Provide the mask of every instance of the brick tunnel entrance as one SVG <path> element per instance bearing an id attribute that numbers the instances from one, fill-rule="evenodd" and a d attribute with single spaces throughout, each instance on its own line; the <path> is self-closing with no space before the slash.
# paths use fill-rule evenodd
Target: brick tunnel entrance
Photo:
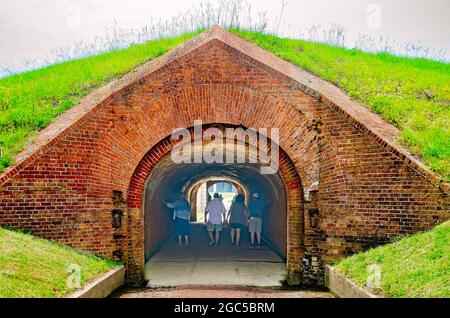
<path id="1" fill-rule="evenodd" d="M 154 166 L 147 180 L 143 197 L 143 224 L 145 271 L 144 275 L 150 286 L 168 286 L 198 284 L 207 284 L 277 286 L 287 277 L 288 269 L 298 272 L 299 261 L 291 262 L 295 257 L 293 246 L 299 246 L 301 240 L 300 231 L 293 231 L 289 241 L 288 232 L 289 193 L 291 197 L 291 214 L 298 215 L 295 202 L 299 197 L 299 184 L 292 183 L 292 167 L 283 153 L 280 170 L 273 174 L 262 174 L 257 149 L 246 142 L 231 148 L 223 148 L 224 159 L 232 153 L 247 158 L 247 163 L 175 163 L 170 153 L 163 155 Z M 240 247 L 232 246 L 230 242 L 230 226 L 222 231 L 219 245 L 215 247 L 208 246 L 208 238 L 205 221 L 200 217 L 206 204 L 208 187 L 217 191 L 217 183 L 228 183 L 238 193 L 244 194 L 247 204 L 251 193 L 258 192 L 261 197 L 269 202 L 263 217 L 263 242 L 261 248 L 250 247 L 248 228 L 242 230 Z M 190 203 L 193 210 L 191 214 L 191 237 L 189 246 L 180 246 L 174 234 L 173 214 L 171 209 L 167 208 L 162 201 L 175 201 L 182 192 Z M 204 151 L 206 141 L 200 145 L 191 144 L 192 158 L 197 153 Z M 225 194 L 224 201 L 232 200 L 233 192 Z M 217 140 L 207 143 L 210 148 Z M 226 139 L 219 141 L 231 145 Z M 290 186 L 286 183 L 290 177 Z M 152 151 L 159 151 L 158 147 Z"/>
<path id="2" fill-rule="evenodd" d="M 93 92 L 43 131 L 16 159 L 16 163 L 0 176 L 0 225 L 32 231 L 36 235 L 123 262 L 127 270 L 128 284 L 140 284 L 145 276 L 145 262 L 168 241 L 171 223 L 160 201 L 170 199 L 177 191 L 194 192 L 195 183 L 212 177 L 229 180 L 278 198 L 271 210 L 278 223 L 265 221 L 265 238 L 285 263 L 290 282 L 324 286 L 324 265 L 344 256 L 392 241 L 398 236 L 419 232 L 449 218 L 449 185 L 427 170 L 421 162 L 397 144 L 398 130 L 332 85 L 224 30 L 216 27 Z M 270 177 L 255 173 L 258 163 L 253 165 L 168 167 L 165 159 L 178 143 L 168 137 L 178 127 L 191 127 L 197 119 L 206 124 L 279 129 L 280 166 L 277 174 Z"/>

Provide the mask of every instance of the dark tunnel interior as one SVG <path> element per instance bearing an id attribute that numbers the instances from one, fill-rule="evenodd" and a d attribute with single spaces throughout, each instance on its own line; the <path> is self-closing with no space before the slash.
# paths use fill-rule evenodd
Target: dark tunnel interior
<path id="1" fill-rule="evenodd" d="M 258 192 L 263 199 L 271 200 L 263 219 L 263 238 L 272 248 L 278 254 L 285 260 L 286 254 L 287 217 L 286 195 L 283 182 L 278 174 L 264 175 L 260 173 L 260 165 L 247 163 L 239 164 L 216 163 L 210 164 L 203 163 L 199 164 L 175 164 L 171 159 L 170 155 L 166 155 L 154 168 L 147 183 L 144 201 L 144 214 L 145 257 L 147 262 L 173 235 L 172 210 L 164 205 L 163 201 L 175 201 L 181 193 L 185 193 L 187 200 L 191 199 L 188 192 L 193 189 L 195 185 L 204 180 L 209 180 L 213 178 L 219 180 L 226 180 L 240 185 L 249 193 Z"/>

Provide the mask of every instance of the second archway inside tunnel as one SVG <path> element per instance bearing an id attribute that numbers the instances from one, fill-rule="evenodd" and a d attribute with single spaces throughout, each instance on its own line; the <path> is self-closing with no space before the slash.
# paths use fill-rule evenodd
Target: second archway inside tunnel
<path id="1" fill-rule="evenodd" d="M 228 211 L 238 194 L 243 194 L 244 196 L 248 194 L 240 184 L 230 179 L 217 177 L 218 178 L 210 178 L 203 180 L 192 186 L 186 192 L 186 196 L 192 208 L 191 218 L 191 222 L 206 222 L 205 213 L 205 209 L 207 205 L 212 199 L 215 193 L 219 194 L 221 200 Z"/>
<path id="2" fill-rule="evenodd" d="M 147 183 L 144 198 L 144 219 L 145 277 L 150 287 L 202 284 L 270 286 L 280 285 L 287 275 L 286 263 L 287 249 L 287 196 L 284 183 L 279 174 L 261 174 L 259 163 L 244 163 L 240 164 L 214 163 L 210 164 L 202 163 L 175 164 L 171 159 L 170 155 L 166 155 L 153 169 Z M 269 202 L 263 217 L 262 244 L 261 248 L 256 248 L 250 245 L 248 228 L 244 227 L 241 234 L 241 244 L 237 247 L 231 244 L 229 225 L 222 230 L 218 246 L 209 246 L 206 224 L 201 216 L 201 211 L 207 202 L 207 194 L 217 190 L 217 184 L 228 184 L 232 186 L 229 192 L 233 196 L 239 193 L 243 193 L 248 204 L 251 194 L 257 192 L 261 197 Z M 173 202 L 179 197 L 181 192 L 190 203 L 192 208 L 190 229 L 191 233 L 189 245 L 179 245 L 174 233 L 173 212 L 163 202 Z"/>

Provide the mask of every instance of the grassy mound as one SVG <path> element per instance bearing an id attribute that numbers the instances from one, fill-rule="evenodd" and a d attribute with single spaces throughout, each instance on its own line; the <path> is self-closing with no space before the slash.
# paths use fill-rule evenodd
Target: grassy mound
<path id="1" fill-rule="evenodd" d="M 369 273 L 368 266 L 375 264 L 381 265 L 381 288 L 380 292 L 389 297 L 450 297 L 450 251 L 449 247 L 450 237 L 450 220 L 431 230 L 402 239 L 395 243 L 376 248 L 363 253 L 357 254 L 343 260 L 337 264 L 336 268 L 361 286 L 366 286 Z"/>
<path id="2" fill-rule="evenodd" d="M 386 120 L 401 129 L 401 142 L 413 152 L 421 157 L 426 164 L 448 181 L 450 180 L 450 64 L 421 59 L 396 57 L 387 53 L 374 54 L 366 53 L 356 50 L 351 50 L 298 40 L 284 39 L 273 36 L 250 32 L 234 30 L 240 36 L 292 63 L 318 76 L 331 82 L 342 89 L 351 97 L 382 116 Z"/>
<path id="3" fill-rule="evenodd" d="M 69 267 L 75 265 L 80 267 L 81 281 L 82 285 L 119 264 L 114 262 L 77 251 L 71 248 L 25 234 L 0 228 L 0 298 L 63 297 L 74 290 L 68 287 L 67 281 L 71 273 Z"/>
<path id="4" fill-rule="evenodd" d="M 413 152 L 420 156 L 427 165 L 449 182 L 450 175 L 450 64 L 421 59 L 401 58 L 386 54 L 372 54 L 298 40 L 285 39 L 253 32 L 233 30 L 238 35 L 315 74 L 335 84 L 344 90 L 351 96 L 382 116 L 401 130 L 401 142 Z M 0 171 L 13 163 L 14 157 L 23 147 L 27 139 L 46 126 L 60 113 L 78 103 L 81 98 L 113 78 L 121 76 L 142 63 L 165 53 L 171 48 L 198 34 L 194 33 L 175 38 L 151 41 L 146 44 L 133 46 L 127 49 L 56 65 L 43 69 L 0 79 L 0 145 L 3 149 L 4 155 L 0 160 Z"/>
<path id="5" fill-rule="evenodd" d="M 196 34 L 186 34 L 177 38 L 151 41 L 143 45 L 135 45 L 125 50 L 118 50 L 87 58 L 58 64 L 42 69 L 11 76 L 0 79 L 0 146 L 3 150 L 3 155 L 0 159 L 0 172 L 13 163 L 15 155 L 22 150 L 28 138 L 33 136 L 40 130 L 50 124 L 56 116 L 78 103 L 82 98 L 97 88 L 102 86 L 114 78 L 122 76 L 141 64 L 164 54 L 172 48 L 184 42 Z"/>

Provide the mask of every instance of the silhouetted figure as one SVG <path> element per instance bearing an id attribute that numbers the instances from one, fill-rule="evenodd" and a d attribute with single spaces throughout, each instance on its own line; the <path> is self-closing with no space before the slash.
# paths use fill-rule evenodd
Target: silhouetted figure
<path id="1" fill-rule="evenodd" d="M 255 246 L 255 233 L 257 238 L 257 242 L 256 247 L 261 247 L 261 234 L 262 230 L 263 218 L 264 211 L 268 205 L 268 201 L 261 199 L 259 193 L 253 193 L 252 198 L 248 206 L 249 216 L 249 221 L 248 219 L 250 237 L 252 246 Z"/>
<path id="2" fill-rule="evenodd" d="M 185 194 L 181 193 L 178 200 L 172 203 L 164 202 L 168 207 L 174 209 L 173 218 L 175 225 L 175 233 L 178 237 L 179 243 L 181 246 L 183 242 L 182 239 L 183 235 L 185 239 L 185 244 L 187 245 L 189 244 L 190 226 L 190 219 L 191 207 L 189 203 L 185 198 Z"/>
<path id="3" fill-rule="evenodd" d="M 220 198 L 219 193 L 214 193 L 214 199 L 210 201 L 207 205 L 205 209 L 205 222 L 207 225 L 207 229 L 210 240 L 209 244 L 210 246 L 215 245 L 217 246 L 220 238 L 220 233 L 223 229 L 223 225 L 226 221 L 225 218 L 226 210 L 224 205 Z M 215 240 L 214 237 L 214 230 L 215 232 Z"/>
<path id="4" fill-rule="evenodd" d="M 235 198 L 233 203 L 230 208 L 228 213 L 227 218 L 231 228 L 231 244 L 236 244 L 236 246 L 239 246 L 241 231 L 244 227 L 247 221 L 248 217 L 248 210 L 245 204 L 245 198 L 243 194 L 238 194 Z M 236 235 L 236 241 L 235 238 L 235 233 Z"/>

